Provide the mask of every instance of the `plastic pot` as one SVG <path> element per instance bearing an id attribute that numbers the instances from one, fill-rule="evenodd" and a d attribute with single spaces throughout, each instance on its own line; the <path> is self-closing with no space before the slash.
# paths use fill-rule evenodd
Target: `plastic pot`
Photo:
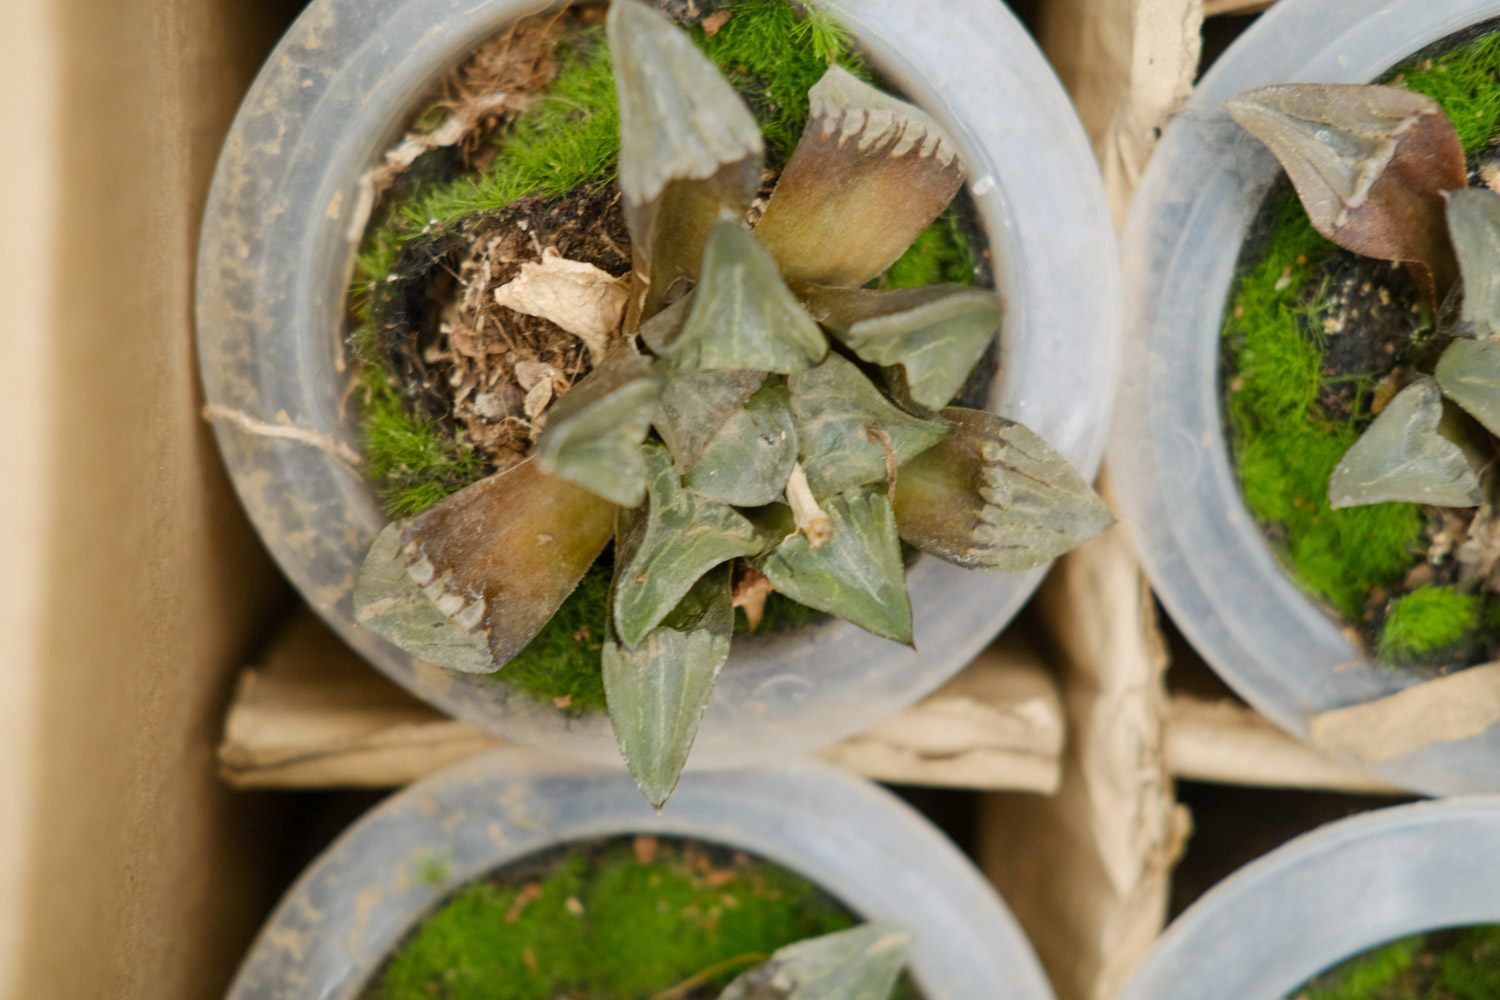
<path id="1" fill-rule="evenodd" d="M 1309 719 L 1319 713 L 1377 699 L 1418 683 L 1419 678 L 1364 660 L 1333 618 L 1304 594 L 1275 558 L 1240 496 L 1223 426 L 1220 381 L 1221 324 L 1243 238 L 1281 168 L 1269 152 L 1231 120 L 1220 102 L 1251 87 L 1281 82 L 1369 82 L 1423 47 L 1477 22 L 1500 16 L 1500 0 L 1396 0 L 1376 6 L 1331 0 L 1285 0 L 1259 19 L 1213 66 L 1163 137 L 1135 198 L 1122 241 L 1126 295 L 1126 352 L 1109 457 L 1125 520 L 1130 524 L 1153 586 L 1176 623 L 1205 659 L 1239 694 L 1279 726 L 1306 739 Z M 1372 768 L 1393 783 L 1436 795 L 1500 790 L 1500 725 L 1467 740 L 1436 744 Z"/>
<path id="2" fill-rule="evenodd" d="M 915 936 L 907 966 L 927 1000 L 1051 1000 L 1051 991 L 1026 938 L 984 878 L 948 840 L 919 815 L 879 787 L 817 762 L 794 763 L 771 769 L 685 777 L 665 815 L 655 816 L 626 775 L 592 772 L 526 751 L 501 750 L 482 754 L 428 778 L 390 797 L 344 833 L 293 885 L 253 944 L 229 993 L 230 1000 L 343 1000 L 355 996 L 407 932 L 457 888 L 497 868 L 553 846 L 626 834 L 684 837 L 748 852 L 807 878 L 864 919 L 891 921 Z M 446 859 L 446 877 L 436 885 L 413 875 L 434 855 Z"/>
<path id="3" fill-rule="evenodd" d="M 1234 874 L 1189 908 L 1169 927 L 1117 1000 L 1278 1000 L 1332 965 L 1396 938 L 1439 928 L 1500 923 L 1500 798 L 1486 797 L 1396 807 L 1340 821 L 1298 838 Z"/>
<path id="4" fill-rule="evenodd" d="M 448 66 L 484 38 L 543 5 L 530 0 L 314 0 L 276 49 L 241 107 L 219 164 L 206 214 L 200 260 L 197 311 L 202 370 L 219 444 L 242 501 L 273 555 L 307 600 L 344 638 L 391 678 L 452 715 L 516 741 L 598 761 L 618 760 L 612 730 L 602 712 L 572 719 L 493 678 L 455 675 L 412 658 L 351 622 L 353 580 L 370 542 L 386 520 L 371 485 L 347 459 L 359 441 L 348 385 L 344 303 L 354 246 L 346 232 L 360 174 L 397 138 L 419 95 Z M 842 0 L 831 8 L 885 75 L 942 121 L 959 143 L 1008 306 L 992 406 L 1034 428 L 1090 476 L 1102 451 L 1117 360 L 1117 284 L 1114 244 L 1101 187 L 1085 137 L 1055 77 L 1017 21 L 994 0 L 951 0 L 939 12 L 898 0 Z M 839 621 L 760 641 L 737 640 L 700 731 L 690 766 L 731 766 L 808 749 L 840 738 L 916 700 L 961 668 L 1004 626 L 1038 583 L 1042 572 L 978 576 L 926 556 L 909 569 L 919 655 Z"/>

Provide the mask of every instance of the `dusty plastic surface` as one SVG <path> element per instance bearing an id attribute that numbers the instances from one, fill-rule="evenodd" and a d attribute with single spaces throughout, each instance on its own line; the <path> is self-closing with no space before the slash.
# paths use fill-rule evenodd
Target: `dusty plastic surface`
<path id="1" fill-rule="evenodd" d="M 221 158 L 205 220 L 199 273 L 198 324 L 202 369 L 220 446 L 242 500 L 275 558 L 315 610 L 383 672 L 445 711 L 510 739 L 587 759 L 618 762 L 613 734 L 602 712 L 573 720 L 490 677 L 459 676 L 419 662 L 351 623 L 353 576 L 385 518 L 367 480 L 345 458 L 359 443 L 345 347 L 344 294 L 354 248 L 346 234 L 358 176 L 395 140 L 417 97 L 444 68 L 486 36 L 543 5 L 529 0 L 314 0 L 277 49 L 246 99 Z M 994 0 L 948 0 L 941 13 L 901 0 L 842 0 L 832 9 L 891 80 L 944 122 L 962 149 L 970 188 L 989 233 L 1000 289 L 1008 304 L 993 406 L 1038 431 L 1091 477 L 1102 452 L 1117 365 L 1118 322 L 1115 244 L 1099 180 L 1085 137 L 1049 67 L 1018 23 Z M 919 654 L 838 621 L 784 639 L 738 640 L 706 715 L 688 767 L 730 766 L 800 751 L 840 739 L 922 697 L 967 663 L 1010 619 L 1041 579 L 1041 570 L 1015 575 L 973 574 L 925 556 L 909 570 Z"/>
<path id="2" fill-rule="evenodd" d="M 1126 299 L 1125 359 L 1109 454 L 1113 480 L 1153 586 L 1178 626 L 1213 668 L 1247 701 L 1283 728 L 1306 739 L 1311 716 L 1380 698 L 1418 683 L 1412 676 L 1362 660 L 1336 621 L 1301 591 L 1276 560 L 1240 496 L 1222 424 L 1219 375 L 1221 321 L 1244 234 L 1280 169 L 1271 154 L 1230 119 L 1220 102 L 1248 88 L 1279 82 L 1369 82 L 1418 49 L 1470 25 L 1500 15 L 1500 0 L 1397 0 L 1374 7 L 1340 0 L 1286 0 L 1261 17 L 1215 64 L 1162 138 L 1136 196 L 1121 243 Z M 1391 783 L 1435 795 L 1500 791 L 1500 725 L 1464 741 L 1436 744 L 1372 768 Z"/>
<path id="3" fill-rule="evenodd" d="M 1440 928 L 1500 922 L 1500 798 L 1490 796 L 1396 807 L 1337 822 L 1296 839 L 1233 875 L 1184 912 L 1168 929 L 1117 1000 L 1278 1000 L 1330 966 L 1395 938 Z"/>
<path id="4" fill-rule="evenodd" d="M 750 852 L 813 881 L 864 919 L 893 922 L 915 936 L 908 967 L 928 1000 L 1052 1000 L 1053 995 L 1022 932 L 987 881 L 937 829 L 886 791 L 823 763 L 797 762 L 774 768 L 685 777 L 662 817 L 655 815 L 626 775 L 594 772 L 528 751 L 499 749 L 451 767 L 391 797 L 345 832 L 295 883 L 261 931 L 229 991 L 229 1000 L 346 1000 L 356 995 L 389 952 L 418 921 L 462 885 L 514 860 L 560 844 L 635 833 L 692 838 Z M 446 861 L 446 875 L 438 885 L 422 878 L 434 858 Z"/>

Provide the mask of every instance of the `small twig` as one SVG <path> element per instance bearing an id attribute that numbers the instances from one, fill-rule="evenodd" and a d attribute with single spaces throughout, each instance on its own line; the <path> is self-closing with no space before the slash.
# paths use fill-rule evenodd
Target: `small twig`
<path id="1" fill-rule="evenodd" d="M 888 433 L 876 423 L 871 423 L 865 427 L 866 437 L 874 443 L 879 443 L 883 447 L 885 467 L 887 476 L 887 494 L 889 503 L 894 507 L 896 500 L 896 488 L 898 469 L 898 464 L 892 441 Z"/>
<path id="2" fill-rule="evenodd" d="M 807 537 L 810 548 L 819 549 L 832 537 L 829 517 L 819 506 L 810 488 L 805 472 L 800 463 L 795 463 L 786 488 L 786 496 L 793 513 L 795 525 Z"/>
<path id="3" fill-rule="evenodd" d="M 282 413 L 282 423 L 271 423 L 252 417 L 245 413 L 215 404 L 208 404 L 203 407 L 202 414 L 205 419 L 211 421 L 218 419 L 227 420 L 249 434 L 295 441 L 322 451 L 355 474 L 360 474 L 359 468 L 363 463 L 363 457 L 344 444 L 324 434 L 291 424 Z"/>
<path id="4" fill-rule="evenodd" d="M 759 953 L 746 953 L 716 963 L 704 969 L 674 986 L 652 996 L 649 1000 L 679 1000 L 717 976 L 736 967 L 757 964 L 766 960 L 769 956 Z"/>

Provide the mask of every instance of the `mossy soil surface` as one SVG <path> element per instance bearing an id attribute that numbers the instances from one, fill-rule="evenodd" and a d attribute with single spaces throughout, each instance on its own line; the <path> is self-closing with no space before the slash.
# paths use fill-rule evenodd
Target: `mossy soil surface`
<path id="1" fill-rule="evenodd" d="M 413 129 L 441 122 L 452 109 L 498 88 L 522 97 L 514 107 L 481 116 L 463 142 L 423 152 L 392 184 L 364 240 L 352 293 L 367 465 L 392 516 L 408 516 L 527 455 L 542 424 L 526 406 L 538 379 L 547 380 L 554 400 L 590 369 L 589 356 L 580 341 L 549 322 L 497 305 L 484 291 L 501 286 L 547 247 L 621 277 L 630 269 L 630 246 L 614 175 L 618 141 L 618 113 L 600 6 L 581 6 L 559 15 L 529 19 L 486 45 L 448 77 Z M 745 97 L 767 138 L 768 188 L 806 125 L 808 91 L 833 60 L 869 79 L 863 60 L 833 23 L 786 0 L 657 0 L 658 7 L 679 21 Z M 612 558 L 608 551 L 548 625 L 495 679 L 571 711 L 605 708 L 599 660 Z M 963 195 L 880 280 L 884 287 L 986 281 L 988 252 L 971 206 Z M 762 633 L 801 628 L 820 616 L 774 592 L 755 631 Z M 961 399 L 982 400 L 997 363 L 991 349 Z M 736 630 L 752 631 L 741 610 Z"/>
<path id="2" fill-rule="evenodd" d="M 1500 926 L 1481 926 L 1445 930 L 1407 938 L 1376 948 L 1323 973 L 1292 995 L 1291 1000 L 1500 1000 Z"/>
<path id="3" fill-rule="evenodd" d="M 709 1000 L 734 977 L 786 944 L 853 926 L 857 921 L 848 909 L 807 881 L 783 869 L 746 855 L 691 842 L 642 836 L 577 845 L 533 857 L 462 888 L 413 931 L 368 985 L 361 1000 Z M 908 983 L 896 995 L 915 997 Z"/>
<path id="4" fill-rule="evenodd" d="M 1394 393 L 1434 365 L 1440 344 L 1430 315 L 1407 268 L 1343 251 L 1317 233 L 1285 180 L 1273 189 L 1246 237 L 1237 284 L 1225 316 L 1222 360 L 1226 420 L 1243 494 L 1278 554 L 1301 585 L 1353 626 L 1372 654 L 1387 663 L 1425 672 L 1441 672 L 1492 658 L 1500 649 L 1500 630 L 1492 626 L 1500 600 L 1486 590 L 1459 589 L 1457 551 L 1467 538 L 1474 512 L 1393 502 L 1333 510 L 1327 499 L 1328 479 L 1345 452 Z M 1493 23 L 1458 35 L 1416 55 L 1387 78 L 1438 100 L 1453 120 L 1469 158 L 1471 185 L 1500 178 L 1500 35 Z"/>

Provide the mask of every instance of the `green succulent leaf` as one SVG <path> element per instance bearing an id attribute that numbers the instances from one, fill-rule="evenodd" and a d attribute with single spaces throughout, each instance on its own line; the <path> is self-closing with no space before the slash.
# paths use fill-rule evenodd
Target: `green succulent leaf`
<path id="1" fill-rule="evenodd" d="M 909 415 L 891 404 L 852 362 L 832 352 L 820 366 L 790 376 L 788 383 L 802 462 L 812 491 L 818 497 L 831 496 L 855 486 L 888 478 L 888 464 L 901 465 L 935 445 L 952 430 L 947 423 Z"/>
<path id="2" fill-rule="evenodd" d="M 1479 482 L 1463 449 L 1440 431 L 1445 412 L 1438 384 L 1431 378 L 1421 378 L 1397 394 L 1345 454 L 1330 476 L 1328 495 L 1331 506 L 1337 508 L 1395 501 L 1401 501 L 1455 507 L 1474 507 L 1482 498 Z"/>
<path id="3" fill-rule="evenodd" d="M 709 571 L 698 580 L 668 616 L 633 649 L 625 648 L 611 631 L 603 649 L 603 677 L 609 712 L 622 755 L 646 800 L 659 810 L 675 788 L 698 730 L 699 723 L 730 650 L 734 620 L 729 565 Z"/>
<path id="4" fill-rule="evenodd" d="M 661 386 L 649 361 L 623 342 L 548 411 L 546 427 L 536 444 L 533 458 L 541 472 L 573 482 L 616 504 L 633 508 L 645 498 L 646 468 L 640 449 L 656 412 Z"/>
<path id="5" fill-rule="evenodd" d="M 834 64 L 809 93 L 810 117 L 797 147 L 781 175 L 755 231 L 789 280 L 858 288 L 885 271 L 952 200 L 962 182 L 963 170 L 955 145 L 935 120 L 914 106 L 889 96 Z"/>
<path id="6" fill-rule="evenodd" d="M 685 474 L 691 471 L 709 443 L 765 382 L 767 373 L 763 371 L 735 370 L 675 370 L 666 376 L 655 420 L 656 429 L 671 452 L 679 472 Z"/>
<path id="7" fill-rule="evenodd" d="M 678 368 L 713 369 L 744 369 L 786 373 L 804 370 L 822 359 L 829 350 L 825 336 L 784 283 L 772 258 L 751 233 L 737 221 L 725 218 L 715 223 L 704 252 L 702 272 L 684 328 L 667 349 L 668 359 Z"/>
<path id="8" fill-rule="evenodd" d="M 1500 435 L 1500 340 L 1482 340 L 1456 339 L 1443 353 L 1436 368 L 1435 377 L 1443 393 L 1474 417 L 1492 433 Z"/>
<path id="9" fill-rule="evenodd" d="M 1462 279 L 1462 302 L 1459 327 L 1454 332 L 1469 336 L 1490 337 L 1500 334 L 1500 196 L 1486 189 L 1467 189 L 1447 193 L 1446 219 Z"/>
<path id="10" fill-rule="evenodd" d="M 902 539 L 922 550 L 969 569 L 1015 572 L 1045 564 L 1109 527 L 1115 520 L 1104 503 L 1067 460 L 1026 426 L 984 411 L 950 407 L 941 412 L 957 429 L 941 444 L 902 467 L 896 490 L 896 521 Z"/>
<path id="11" fill-rule="evenodd" d="M 904 565 L 893 512 L 884 490 L 866 486 L 855 488 L 822 503 L 831 529 L 827 541 L 816 549 L 802 533 L 791 534 L 752 562 L 756 569 L 767 577 L 774 589 L 799 603 L 840 617 L 872 633 L 910 646 L 912 642 L 912 610 L 905 584 Z"/>
<path id="12" fill-rule="evenodd" d="M 544 626 L 602 551 L 613 533 L 616 507 L 577 485 L 542 474 L 531 460 L 466 487 L 413 518 L 389 524 L 378 536 L 364 562 L 353 594 L 357 622 L 418 658 L 451 669 L 473 673 L 493 672 L 521 651 Z"/>
<path id="13" fill-rule="evenodd" d="M 798 439 L 790 408 L 790 394 L 783 383 L 776 381 L 761 388 L 722 426 L 683 481 L 687 488 L 704 496 L 737 506 L 761 506 L 780 499 L 798 455 Z"/>
<path id="14" fill-rule="evenodd" d="M 766 962 L 740 975 L 726 987 L 717 1000 L 887 1000 L 904 966 L 911 943 L 911 934 L 891 925 L 870 924 L 798 942 L 777 950 Z"/>
<path id="15" fill-rule="evenodd" d="M 625 329 L 634 329 L 636 319 L 649 318 L 695 280 L 709 232 L 722 211 L 742 217 L 758 190 L 763 162 L 763 140 L 753 116 L 734 89 L 685 33 L 638 0 L 611 3 L 607 23 L 620 111 L 619 175 L 637 273 L 648 279 L 633 292 Z"/>
<path id="16" fill-rule="evenodd" d="M 1334 243 L 1365 256 L 1420 263 L 1427 273 L 1419 276 L 1430 303 L 1440 302 L 1458 274 L 1453 251 L 1445 230 L 1443 192 L 1467 187 L 1467 172 L 1461 141 L 1440 105 L 1429 97 L 1404 88 L 1368 85 L 1295 83 L 1249 90 L 1225 102 L 1225 107 L 1240 125 L 1267 145 L 1285 168 L 1315 228 Z"/>
<path id="17" fill-rule="evenodd" d="M 622 645 L 632 650 L 676 607 L 697 580 L 711 568 L 734 557 L 754 555 L 763 544 L 751 523 L 728 505 L 683 489 L 666 447 L 648 442 L 643 449 L 648 467 L 648 494 L 646 506 L 623 515 L 616 548 L 617 572 L 613 594 L 613 623 Z"/>
<path id="18" fill-rule="evenodd" d="M 802 284 L 792 286 L 817 321 L 862 359 L 873 364 L 904 368 L 907 393 L 915 403 L 936 410 L 952 400 L 969 376 L 993 338 L 1002 316 L 1001 300 L 991 292 L 952 286 L 933 286 L 895 290 L 846 289 Z"/>

